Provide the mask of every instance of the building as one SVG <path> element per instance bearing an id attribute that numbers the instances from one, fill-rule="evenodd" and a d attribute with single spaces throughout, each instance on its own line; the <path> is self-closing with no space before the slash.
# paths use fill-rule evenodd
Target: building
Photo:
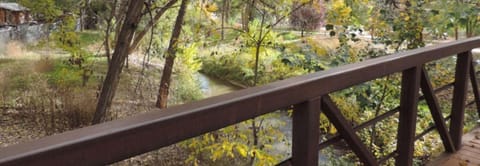
<path id="1" fill-rule="evenodd" d="M 0 3 L 0 26 L 15 26 L 27 23 L 31 21 L 32 20 L 29 9 L 20 5 L 17 3 Z"/>

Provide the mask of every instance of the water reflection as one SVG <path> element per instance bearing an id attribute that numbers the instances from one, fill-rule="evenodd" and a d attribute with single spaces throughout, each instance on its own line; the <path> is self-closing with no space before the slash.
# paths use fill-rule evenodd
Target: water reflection
<path id="1" fill-rule="evenodd" d="M 197 74 L 198 81 L 199 79 L 201 89 L 205 97 L 206 98 L 220 95 L 235 91 L 241 89 L 240 87 L 237 87 L 224 81 L 205 75 L 201 73 Z"/>

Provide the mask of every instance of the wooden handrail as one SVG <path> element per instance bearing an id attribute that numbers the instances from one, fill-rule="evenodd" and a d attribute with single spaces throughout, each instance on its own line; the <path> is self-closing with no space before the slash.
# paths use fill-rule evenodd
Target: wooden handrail
<path id="1" fill-rule="evenodd" d="M 477 37 L 399 53 L 342 66 L 328 70 L 284 80 L 261 86 L 242 90 L 219 96 L 187 104 L 147 113 L 120 120 L 116 120 L 47 137 L 34 141 L 11 146 L 0 149 L 0 165 L 91 165 L 108 164 L 169 145 L 268 113 L 273 112 L 278 109 L 301 104 L 349 87 L 394 73 L 408 71 L 433 61 L 457 54 L 465 53 L 480 46 L 480 37 Z M 312 150 L 305 145 L 292 145 L 304 150 L 296 150 L 304 153 Z M 299 119 L 306 118 L 300 116 L 316 115 L 309 113 L 299 114 Z M 298 121 L 297 126 L 304 126 L 313 127 Z M 412 100 L 407 102 L 410 106 L 415 105 L 416 101 Z M 302 155 L 292 154 L 300 158 L 295 160 L 303 160 Z M 296 132 L 305 135 L 310 135 L 304 132 Z M 307 145 L 318 147 L 318 142 L 314 145 Z M 311 118 L 307 123 L 316 120 Z M 310 111 L 320 111 L 318 110 L 306 109 Z M 312 108 L 317 108 L 317 106 L 308 106 Z M 404 131 L 411 134 L 410 130 Z"/>

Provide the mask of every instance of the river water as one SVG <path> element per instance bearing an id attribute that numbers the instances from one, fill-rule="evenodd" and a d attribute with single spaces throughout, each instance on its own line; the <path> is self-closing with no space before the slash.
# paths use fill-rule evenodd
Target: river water
<path id="1" fill-rule="evenodd" d="M 16 27 L 4 27 L 0 28 L 0 56 L 5 49 L 6 43 L 13 41 L 18 41 L 24 43 L 33 43 L 37 42 L 41 38 L 46 36 L 47 26 L 41 24 L 39 25 L 23 25 Z M 291 152 L 292 126 L 292 119 L 288 115 L 286 111 L 277 111 L 273 117 L 265 119 L 265 125 L 277 126 L 280 130 L 285 136 L 287 140 L 281 141 L 277 141 L 272 143 L 273 148 L 272 153 L 277 155 L 280 154 L 285 157 L 290 156 Z M 205 98 L 216 96 L 224 94 L 243 89 L 243 88 L 234 85 L 225 81 L 215 78 L 206 75 L 201 73 L 197 73 L 196 75 L 199 81 L 201 89 Z M 321 161 L 325 161 L 326 157 L 320 154 L 319 157 Z"/>
<path id="2" fill-rule="evenodd" d="M 201 89 L 203 93 L 203 94 L 206 98 L 220 95 L 242 89 L 239 87 L 237 87 L 224 81 L 211 77 L 201 73 L 197 73 L 196 75 L 199 81 Z"/>
<path id="3" fill-rule="evenodd" d="M 276 155 L 280 155 L 286 158 L 291 156 L 291 151 L 292 129 L 292 119 L 286 111 L 278 111 L 273 113 L 275 118 L 269 118 L 265 119 L 265 125 L 279 126 L 280 131 L 284 134 L 286 140 L 282 141 L 276 141 L 272 143 L 273 150 L 270 152 Z M 241 90 L 243 88 L 238 87 L 227 82 L 206 75 L 198 72 L 197 77 L 200 83 L 202 92 L 204 93 L 204 97 L 206 98 L 220 95 L 232 92 L 237 90 Z M 319 154 L 319 161 L 328 161 L 327 156 L 323 155 L 324 154 Z"/>

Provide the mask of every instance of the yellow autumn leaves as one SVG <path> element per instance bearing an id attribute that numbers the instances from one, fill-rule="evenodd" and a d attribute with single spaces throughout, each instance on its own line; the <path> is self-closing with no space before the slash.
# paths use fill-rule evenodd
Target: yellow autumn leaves
<path id="1" fill-rule="evenodd" d="M 351 16 L 352 9 L 345 4 L 344 0 L 334 0 L 330 2 L 332 3 L 329 8 L 327 18 L 330 24 L 340 25 L 346 23 L 350 20 Z"/>
<path id="2" fill-rule="evenodd" d="M 207 3 L 206 5 L 205 3 L 204 9 L 209 12 L 214 12 L 218 11 L 218 6 L 214 3 Z"/>
<path id="3" fill-rule="evenodd" d="M 400 15 L 401 19 L 402 17 L 404 21 L 409 21 L 410 19 L 409 15 L 407 13 L 403 12 L 401 12 Z"/>

